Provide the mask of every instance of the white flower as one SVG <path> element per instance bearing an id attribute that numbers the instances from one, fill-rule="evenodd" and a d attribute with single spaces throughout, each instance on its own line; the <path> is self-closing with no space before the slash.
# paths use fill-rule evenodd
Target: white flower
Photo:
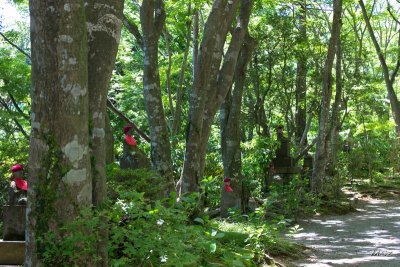
<path id="1" fill-rule="evenodd" d="M 167 255 L 164 255 L 160 257 L 161 264 L 162 263 L 166 263 L 168 258 Z"/>
<path id="2" fill-rule="evenodd" d="M 158 221 L 157 219 L 157 224 L 159 225 L 163 225 L 165 221 L 163 219 L 159 219 Z"/>

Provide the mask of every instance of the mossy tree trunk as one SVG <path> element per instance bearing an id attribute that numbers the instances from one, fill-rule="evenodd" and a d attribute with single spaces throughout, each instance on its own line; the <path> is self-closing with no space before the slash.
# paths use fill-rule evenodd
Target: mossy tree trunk
<path id="1" fill-rule="evenodd" d="M 334 0 L 333 5 L 334 13 L 333 17 L 332 30 L 328 48 L 327 56 L 324 67 L 322 86 L 322 96 L 320 110 L 319 124 L 315 155 L 313 172 L 312 174 L 311 185 L 313 192 L 319 193 L 322 192 L 322 188 L 325 176 L 325 170 L 327 159 L 327 146 L 329 131 L 329 125 L 330 103 L 332 95 L 332 70 L 335 57 L 338 40 L 340 37 L 342 6 L 342 0 Z"/>
<path id="2" fill-rule="evenodd" d="M 37 266 L 41 264 L 44 252 L 43 239 L 48 232 L 55 233 L 56 238 L 60 238 L 60 228 L 78 215 L 81 208 L 100 205 L 106 196 L 105 179 L 105 125 L 107 90 L 114 64 L 120 36 L 123 0 L 103 1 L 90 1 L 74 0 L 54 1 L 44 0 L 42 1 L 30 1 L 32 65 L 32 84 L 31 93 L 32 103 L 31 122 L 32 128 L 30 145 L 29 166 L 30 177 L 29 184 L 27 214 L 27 235 L 26 266 Z M 107 230 L 100 232 L 101 239 L 98 246 L 99 266 L 108 266 L 106 245 Z M 94 265 L 92 255 L 84 255 L 81 262 L 85 265 Z"/>
<path id="3" fill-rule="evenodd" d="M 31 122 L 32 128 L 30 144 L 29 169 L 30 174 L 28 196 L 26 246 L 27 244 L 26 266 L 40 266 L 44 246 L 39 240 L 49 230 L 57 235 L 62 224 L 70 221 L 79 214 L 79 208 L 92 206 L 92 182 L 90 178 L 89 130 L 88 85 L 87 38 L 84 2 L 80 0 L 56 1 L 45 0 L 41 1 L 30 0 L 31 26 L 32 68 L 32 82 L 31 95 L 32 103 Z"/>
<path id="4" fill-rule="evenodd" d="M 244 211 L 245 207 L 244 198 L 246 198 L 244 193 L 246 189 L 243 184 L 241 150 L 240 146 L 241 134 L 240 120 L 241 112 L 243 91 L 245 86 L 245 82 L 247 65 L 251 58 L 251 54 L 257 42 L 247 34 L 239 55 L 238 61 L 235 72 L 234 85 L 228 93 L 225 100 L 221 106 L 220 111 L 221 146 L 224 171 L 224 177 L 230 177 L 233 190 L 233 192 L 227 192 L 222 189 L 221 198 L 221 216 L 227 216 L 228 209 L 236 207 Z"/>
<path id="5" fill-rule="evenodd" d="M 341 46 L 341 40 L 339 37 L 337 41 L 336 64 L 336 86 L 335 99 L 332 107 L 331 122 L 328 143 L 328 156 L 327 165 L 326 169 L 329 176 L 334 176 L 336 173 L 336 169 L 338 146 L 339 139 L 340 121 L 340 116 L 342 97 L 343 86 L 342 81 L 342 60 L 343 56 Z"/>
<path id="6" fill-rule="evenodd" d="M 92 157 L 93 199 L 93 204 L 97 206 L 102 203 L 106 195 L 105 158 L 106 111 L 107 95 L 110 81 L 116 58 L 119 43 L 122 23 L 123 0 L 104 0 L 98 1 L 90 0 L 85 3 L 88 37 L 88 78 L 89 102 L 91 141 L 90 153 Z"/>
<path id="7" fill-rule="evenodd" d="M 166 178 L 166 181 L 169 185 L 167 194 L 174 190 L 173 172 L 172 168 L 171 149 L 168 130 L 162 101 L 160 81 L 158 65 L 158 42 L 164 26 L 166 16 L 164 4 L 162 0 L 150 0 L 143 1 L 140 11 L 140 16 L 143 38 L 144 63 L 143 72 L 144 98 L 146 111 L 150 130 L 151 148 L 151 162 L 154 169 L 161 175 Z"/>
<path id="8" fill-rule="evenodd" d="M 207 146 L 213 120 L 217 111 L 224 100 L 233 82 L 233 77 L 238 56 L 245 35 L 253 3 L 251 0 L 231 1 L 215 0 L 210 14 L 204 29 L 204 33 L 194 71 L 194 81 L 189 102 L 190 107 L 184 166 L 178 186 L 178 194 L 197 192 L 199 189 L 199 183 L 204 171 Z M 232 38 L 228 48 L 224 56 L 224 47 L 228 33 L 231 28 L 239 6 L 240 10 L 236 26 L 232 31 Z M 222 57 L 224 60 L 221 67 Z"/>
<path id="9" fill-rule="evenodd" d="M 297 63 L 296 86 L 296 102 L 295 125 L 295 138 L 296 142 L 299 147 L 299 150 L 302 150 L 303 146 L 307 146 L 306 141 L 302 144 L 300 144 L 303 134 L 306 129 L 306 108 L 307 84 L 306 80 L 307 72 L 307 51 L 306 53 L 307 45 L 306 15 L 307 8 L 306 5 L 306 0 L 300 2 L 299 29 L 298 43 L 300 47 L 299 51 L 297 51 Z"/>
<path id="10" fill-rule="evenodd" d="M 87 0 L 85 4 L 86 21 L 88 40 L 88 81 L 89 103 L 89 117 L 90 151 L 91 164 L 92 194 L 93 205 L 97 207 L 103 203 L 106 197 L 106 133 L 107 99 L 109 84 L 114 67 L 120 38 L 122 23 L 124 0 Z M 107 224 L 100 230 L 97 250 L 101 261 L 97 262 L 97 266 L 108 266 L 108 254 L 107 250 L 108 232 Z M 107 218 L 103 218 L 104 223 Z"/>

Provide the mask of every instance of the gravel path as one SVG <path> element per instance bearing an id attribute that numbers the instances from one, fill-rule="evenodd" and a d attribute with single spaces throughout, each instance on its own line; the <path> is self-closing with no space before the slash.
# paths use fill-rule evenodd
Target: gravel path
<path id="1" fill-rule="evenodd" d="M 300 260 L 293 262 L 293 266 L 315 267 L 338 266 L 349 266 L 400 267 L 400 201 L 389 200 L 363 199 L 359 201 L 358 212 L 345 215 L 323 216 L 300 222 L 300 226 L 305 229 L 294 235 L 294 240 L 299 243 L 311 248 L 311 254 L 309 258 Z"/>

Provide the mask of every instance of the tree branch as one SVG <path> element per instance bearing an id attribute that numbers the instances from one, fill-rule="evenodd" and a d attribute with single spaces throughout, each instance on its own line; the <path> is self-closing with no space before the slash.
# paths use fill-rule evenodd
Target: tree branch
<path id="1" fill-rule="evenodd" d="M 31 56 L 21 48 L 15 44 L 9 39 L 1 32 L 0 31 L 0 35 L 4 38 L 4 40 L 7 42 L 12 46 L 18 50 L 22 53 L 28 58 L 31 60 Z"/>
<path id="2" fill-rule="evenodd" d="M 15 123 L 17 127 L 20 131 L 25 137 L 25 138 L 29 140 L 29 136 L 23 128 L 21 124 L 20 124 L 16 118 L 12 118 L 12 119 Z M 8 112 L 12 112 L 10 108 L 8 106 L 6 102 L 0 97 L 0 102 L 3 106 Z"/>
<path id="3" fill-rule="evenodd" d="M 27 115 L 21 110 L 12 94 L 9 91 L 8 94 L 14 106 L 21 114 L 25 119 L 30 120 L 30 119 L 29 115 Z"/>
<path id="4" fill-rule="evenodd" d="M 137 132 L 142 138 L 148 142 L 150 142 L 150 138 L 142 131 L 141 131 L 133 121 L 128 118 L 119 110 L 114 106 L 109 98 L 107 100 L 107 107 L 121 119 L 129 124 L 133 127 L 133 130 Z"/>
<path id="5" fill-rule="evenodd" d="M 174 112 L 174 108 L 172 96 L 171 82 L 171 78 L 172 58 L 172 51 L 170 46 L 168 32 L 166 27 L 163 32 L 163 34 L 165 42 L 168 55 L 168 65 L 166 73 L 166 82 L 168 97 L 170 111 L 173 117 Z"/>
<path id="6" fill-rule="evenodd" d="M 156 2 L 155 8 L 154 9 L 155 15 L 154 22 L 154 29 L 157 35 L 160 36 L 165 23 L 166 17 L 165 6 L 163 0 L 155 0 Z"/>
<path id="7" fill-rule="evenodd" d="M 397 61 L 395 69 L 392 74 L 390 78 L 391 83 L 394 84 L 395 77 L 396 77 L 400 67 L 400 51 L 398 51 L 397 54 Z M 397 48 L 400 49 L 400 32 L 399 30 L 398 46 Z"/>
<path id="8" fill-rule="evenodd" d="M 294 160 L 294 165 L 296 165 L 299 160 L 316 144 L 317 140 L 317 138 L 315 138 L 311 143 L 298 154 Z"/>
<path id="9" fill-rule="evenodd" d="M 391 6 L 387 0 L 388 7 L 387 8 L 387 9 L 390 15 L 396 23 L 400 25 L 400 21 L 395 17 L 391 10 Z"/>
<path id="10" fill-rule="evenodd" d="M 142 50 L 143 48 L 143 38 L 141 34 L 137 25 L 129 20 L 124 14 L 123 19 L 123 23 L 126 28 L 135 38 L 137 43 L 140 47 Z"/>

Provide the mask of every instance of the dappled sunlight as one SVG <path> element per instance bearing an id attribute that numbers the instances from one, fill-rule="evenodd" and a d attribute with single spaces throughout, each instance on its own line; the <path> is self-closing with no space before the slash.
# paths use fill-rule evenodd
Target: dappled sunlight
<path id="1" fill-rule="evenodd" d="M 334 266 L 338 265 L 353 266 L 382 266 L 389 267 L 400 266 L 400 210 L 399 203 L 395 201 L 389 201 L 369 199 L 356 213 L 349 214 L 341 216 L 322 216 L 316 219 L 307 220 L 300 224 L 304 230 L 298 233 L 293 236 L 294 240 L 303 244 L 312 249 L 312 255 L 307 259 L 297 262 L 297 266 Z"/>
<path id="2" fill-rule="evenodd" d="M 331 259 L 321 260 L 322 263 L 341 264 L 355 264 L 368 263 L 387 260 L 394 260 L 397 258 L 393 257 L 380 257 L 372 256 L 368 256 L 366 257 L 361 257 L 344 259 L 334 260 L 336 259 Z"/>

